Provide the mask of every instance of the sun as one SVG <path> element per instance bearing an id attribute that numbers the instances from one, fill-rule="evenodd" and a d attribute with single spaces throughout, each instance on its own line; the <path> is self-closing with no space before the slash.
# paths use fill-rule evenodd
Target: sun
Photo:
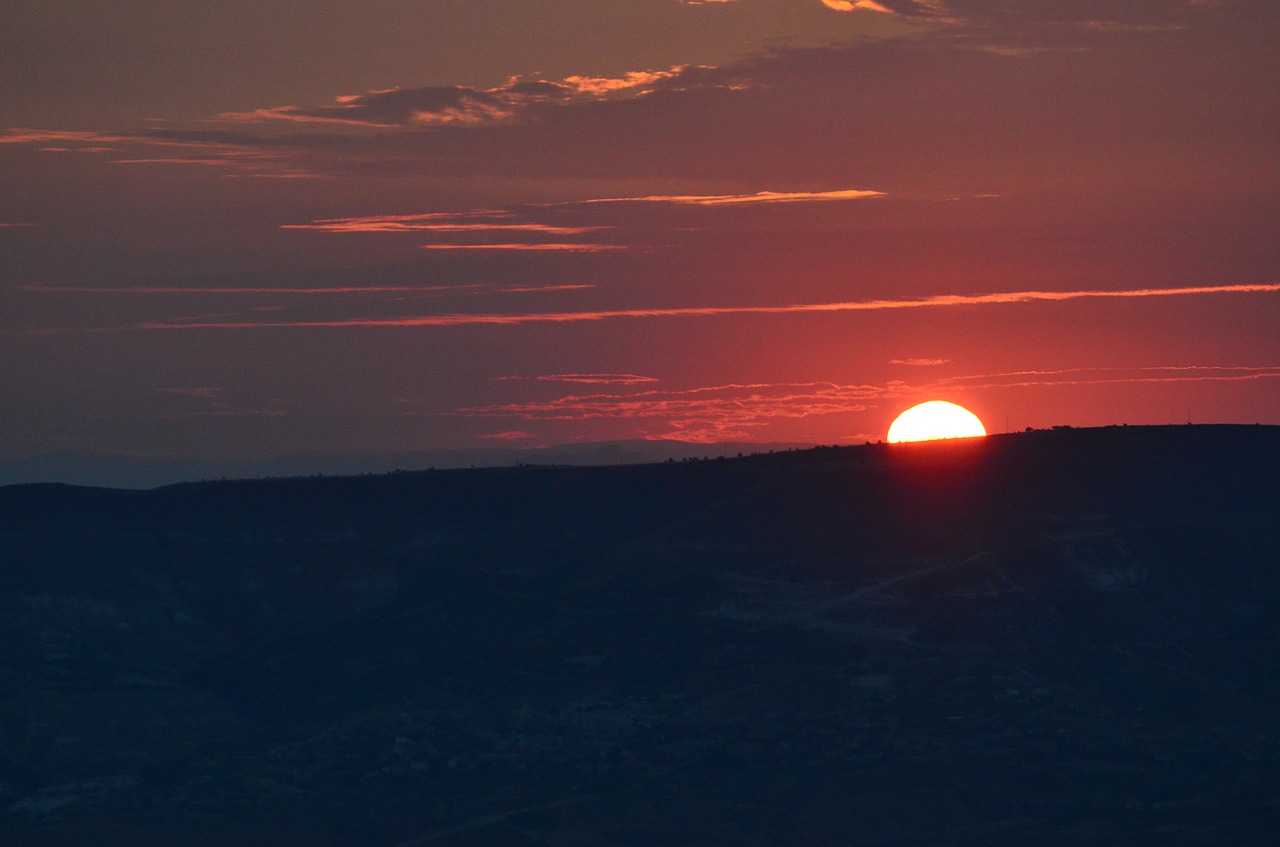
<path id="1" fill-rule="evenodd" d="M 934 400 L 922 403 L 912 407 L 901 413 L 889 428 L 888 439 L 890 443 L 922 441 L 983 436 L 987 434 L 981 420 L 970 411 L 954 403 Z"/>

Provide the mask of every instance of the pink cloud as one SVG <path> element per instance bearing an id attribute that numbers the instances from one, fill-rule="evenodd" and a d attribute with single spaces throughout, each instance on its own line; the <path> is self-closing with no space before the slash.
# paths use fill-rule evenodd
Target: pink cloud
<path id="1" fill-rule="evenodd" d="M 823 382 L 786 384 L 730 384 L 672 390 L 652 389 L 630 392 L 574 394 L 543 400 L 458 408 L 453 414 L 465 417 L 570 423 L 606 420 L 634 421 L 651 437 L 704 443 L 750 437 L 751 432 L 779 420 L 864 412 L 883 401 L 978 389 L 1005 388 L 1064 387 L 1084 385 L 1195 382 L 1229 382 L 1280 378 L 1280 366 L 1228 367 L 1193 365 L 1137 368 L 1107 367 L 970 375 L 917 385 L 895 380 L 883 385 L 853 385 Z M 877 438 L 860 433 L 845 440 L 858 442 Z M 1019 378 L 1031 375 L 1043 377 L 1035 379 Z"/>
<path id="2" fill-rule="evenodd" d="M 609 227 L 597 226 L 558 226 L 547 224 L 509 220 L 510 213 L 482 211 L 474 213 L 431 213 L 407 215 L 389 215 L 317 220 L 306 224 L 282 224 L 281 229 L 298 230 L 311 230 L 334 233 L 345 232 L 442 232 L 447 233 L 470 232 L 528 232 L 544 234 L 569 235 L 598 231 Z M 494 219 L 476 221 L 476 217 Z"/>
<path id="3" fill-rule="evenodd" d="M 497 382 L 536 381 L 584 384 L 601 384 L 633 385 L 660 382 L 656 378 L 632 374 L 594 373 L 583 373 L 579 374 L 552 374 L 532 376 L 507 376 L 492 378 Z"/>
<path id="4" fill-rule="evenodd" d="M 183 287 L 131 286 L 111 288 L 100 287 L 36 285 L 22 285 L 18 289 L 31 292 L 91 294 L 118 295 L 122 294 L 139 295 L 158 295 L 171 294 L 194 295 L 253 295 L 257 294 L 315 296 L 349 294 L 429 292 L 453 291 L 462 288 L 472 288 L 476 285 L 458 286 L 378 286 L 295 288 L 271 287 Z"/>
<path id="5" fill-rule="evenodd" d="M 1070 301 L 1080 299 L 1117 299 L 1280 292 L 1280 283 L 1269 283 L 1177 288 L 1132 289 L 1128 290 L 1025 291 L 964 295 L 940 295 L 911 299 L 889 299 L 764 306 L 722 306 L 649 308 L 568 312 L 542 312 L 497 314 L 467 313 L 416 316 L 381 319 L 348 319 L 324 321 L 268 322 L 146 323 L 136 325 L 136 329 L 166 329 L 195 328 L 216 329 L 386 327 L 412 328 L 433 326 L 512 325 L 531 323 L 564 323 L 622 318 L 709 317 L 732 315 L 870 311 Z M 507 249 L 534 249 L 543 245 L 507 245 Z M 579 245 L 564 245 L 556 249 L 575 249 Z"/>
<path id="6" fill-rule="evenodd" d="M 587 290 L 597 288 L 595 284 L 566 284 L 539 286 L 527 286 L 505 287 L 497 290 L 502 293 L 544 293 Z"/>
<path id="7" fill-rule="evenodd" d="M 1182 366 L 1086 367 L 1046 370 L 1032 370 L 958 376 L 942 381 L 938 385 L 955 384 L 974 389 L 1115 384 L 1227 382 L 1237 382 L 1280 378 L 1280 366 L 1230 366 L 1184 365 Z"/>
<path id="8" fill-rule="evenodd" d="M 541 252 L 600 252 L 627 249 L 626 245 L 575 243 L 536 243 L 514 242 L 512 243 L 466 244 L 432 244 L 422 245 L 422 249 L 436 251 L 518 251 Z"/>
<path id="9" fill-rule="evenodd" d="M 893 393 L 891 388 L 824 383 L 762 384 L 731 384 L 670 391 L 651 390 L 627 394 L 607 393 L 566 396 L 547 401 L 490 405 L 458 409 L 454 414 L 467 417 L 568 422 L 607 419 L 621 419 L 653 422 L 648 437 L 706 443 L 748 436 L 751 430 L 768 425 L 773 420 L 865 411 L 868 401 Z"/>

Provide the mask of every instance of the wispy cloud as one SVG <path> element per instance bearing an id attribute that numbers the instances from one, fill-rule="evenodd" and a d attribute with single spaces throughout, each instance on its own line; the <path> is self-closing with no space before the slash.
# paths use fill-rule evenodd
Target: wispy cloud
<path id="1" fill-rule="evenodd" d="M 905 359 L 894 359 L 890 360 L 890 364 L 896 365 L 915 366 L 938 366 L 949 363 L 951 359 L 929 358 L 909 358 Z"/>
<path id="2" fill-rule="evenodd" d="M 486 89 L 463 86 L 438 86 L 374 90 L 362 94 L 338 96 L 331 104 L 312 107 L 289 105 L 220 114 L 219 118 L 225 121 L 254 123 L 273 122 L 328 124 L 374 128 L 400 128 L 417 126 L 480 125 L 511 121 L 540 106 L 565 105 L 577 102 L 640 96 L 650 92 L 654 86 L 679 76 L 685 65 L 668 69 L 632 71 L 618 77 L 570 76 L 558 80 L 510 78 L 502 85 Z"/>
<path id="3" fill-rule="evenodd" d="M 864 199 L 886 196 L 882 191 L 856 189 L 802 192 L 786 192 L 764 191 L 748 194 L 704 195 L 657 195 L 592 199 L 579 202 L 586 203 L 668 203 L 686 205 L 717 206 L 771 203 L 786 203 Z"/>
<path id="4" fill-rule="evenodd" d="M 268 295 L 313 296 L 358 294 L 439 292 L 478 287 L 474 285 L 458 286 L 356 286 L 301 288 L 279 287 L 173 287 L 151 286 L 97 287 L 30 284 L 19 286 L 19 290 L 31 292 L 115 295 L 247 295 L 264 294 Z"/>
<path id="5" fill-rule="evenodd" d="M 938 385 L 962 385 L 970 389 L 977 389 L 1114 384 L 1223 382 L 1233 382 L 1280 378 L 1280 365 L 1266 366 L 1235 366 L 1181 365 L 1183 366 L 1090 367 L 1044 370 L 1032 370 L 958 376 L 941 381 Z"/>
<path id="6" fill-rule="evenodd" d="M 0 221 L 0 229 L 11 228 L 27 228 L 34 227 L 35 223 L 23 222 L 4 222 Z"/>
<path id="7" fill-rule="evenodd" d="M 434 251 L 516 251 L 539 252 L 602 252 L 628 249 L 626 245 L 614 244 L 562 243 L 507 242 L 505 243 L 486 243 L 428 244 L 422 245 L 422 249 Z"/>
<path id="8" fill-rule="evenodd" d="M 68 142 L 96 144 L 129 140 L 131 136 L 89 131 L 46 130 L 31 128 L 19 127 L 7 129 L 0 133 L 0 144 L 43 144 Z M 63 150 L 71 148 L 49 148 L 53 150 Z"/>
<path id="9" fill-rule="evenodd" d="M 498 377 L 493 381 L 521 381 L 530 380 L 535 381 L 607 385 L 605 384 L 628 385 L 655 383 L 660 381 L 653 377 L 631 374 L 601 373 L 568 373 L 566 374 L 551 374 L 532 376 L 514 376 Z"/>
<path id="10" fill-rule="evenodd" d="M 572 291 L 588 290 L 596 288 L 596 284 L 583 283 L 579 284 L 565 284 L 538 286 L 519 286 L 505 287 L 497 289 L 500 293 L 550 293 Z"/>
<path id="11" fill-rule="evenodd" d="M 621 419 L 650 424 L 646 437 L 705 443 L 749 436 L 750 432 L 775 420 L 865 411 L 867 402 L 894 392 L 892 387 L 817 382 L 782 384 L 730 384 L 670 391 L 650 390 L 631 393 L 601 393 L 566 396 L 546 401 L 488 405 L 458 409 L 454 414 L 466 417 L 566 422 L 607 419 Z"/>
<path id="12" fill-rule="evenodd" d="M 387 215 L 317 220 L 306 224 L 284 224 L 280 229 L 297 230 L 311 230 L 334 233 L 431 232 L 452 233 L 517 232 L 543 234 L 566 235 L 582 234 L 609 228 L 602 226 L 561 226 L 541 223 L 511 220 L 511 213 L 482 211 L 475 213 L 433 213 L 402 215 Z"/>
<path id="13" fill-rule="evenodd" d="M 633 420 L 650 437 L 705 443 L 752 436 L 752 432 L 779 420 L 863 412 L 886 401 L 913 402 L 916 398 L 995 388 L 1016 389 L 1108 384 L 1223 382 L 1280 379 L 1280 366 L 1188 366 L 1090 367 L 957 376 L 929 383 L 842 384 L 829 382 L 729 384 L 673 390 L 649 389 L 644 391 L 573 394 L 546 400 L 495 404 L 460 408 L 451 414 L 467 417 L 567 423 L 607 420 Z M 869 440 L 872 436 L 858 436 L 850 440 Z"/>
<path id="14" fill-rule="evenodd" d="M 940 295 L 911 299 L 888 299 L 765 306 L 724 306 L 649 308 L 565 312 L 469 313 L 413 316 L 379 319 L 358 318 L 321 321 L 170 323 L 158 322 L 134 325 L 138 329 L 194 329 L 329 328 L 405 328 L 480 325 L 514 325 L 532 323 L 564 323 L 625 318 L 704 317 L 756 314 L 779 314 L 870 311 L 1071 301 L 1082 299 L 1116 299 L 1266 293 L 1280 292 L 1280 283 L 1176 288 L 1154 288 L 1119 290 L 1025 291 L 962 295 Z"/>

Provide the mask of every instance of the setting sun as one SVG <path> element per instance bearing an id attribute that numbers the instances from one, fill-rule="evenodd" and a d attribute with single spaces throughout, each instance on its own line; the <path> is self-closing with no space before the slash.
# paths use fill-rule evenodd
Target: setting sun
<path id="1" fill-rule="evenodd" d="M 970 411 L 956 404 L 944 401 L 929 401 L 909 408 L 898 416 L 889 429 L 888 438 L 889 443 L 909 442 L 985 436 L 987 432 L 980 419 Z"/>

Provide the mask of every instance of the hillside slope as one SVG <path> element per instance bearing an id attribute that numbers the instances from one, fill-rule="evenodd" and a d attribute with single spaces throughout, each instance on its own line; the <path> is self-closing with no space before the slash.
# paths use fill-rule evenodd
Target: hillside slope
<path id="1" fill-rule="evenodd" d="M 544 845 L 1175 844 L 1268 843 L 1280 816 L 1280 615 L 1280 429 L 1196 425 L 1033 432 L 952 443 L 814 449 L 733 459 L 608 468 L 517 468 L 181 485 L 141 492 L 47 486 L 0 487 L 0 842 L 35 845 Z"/>

